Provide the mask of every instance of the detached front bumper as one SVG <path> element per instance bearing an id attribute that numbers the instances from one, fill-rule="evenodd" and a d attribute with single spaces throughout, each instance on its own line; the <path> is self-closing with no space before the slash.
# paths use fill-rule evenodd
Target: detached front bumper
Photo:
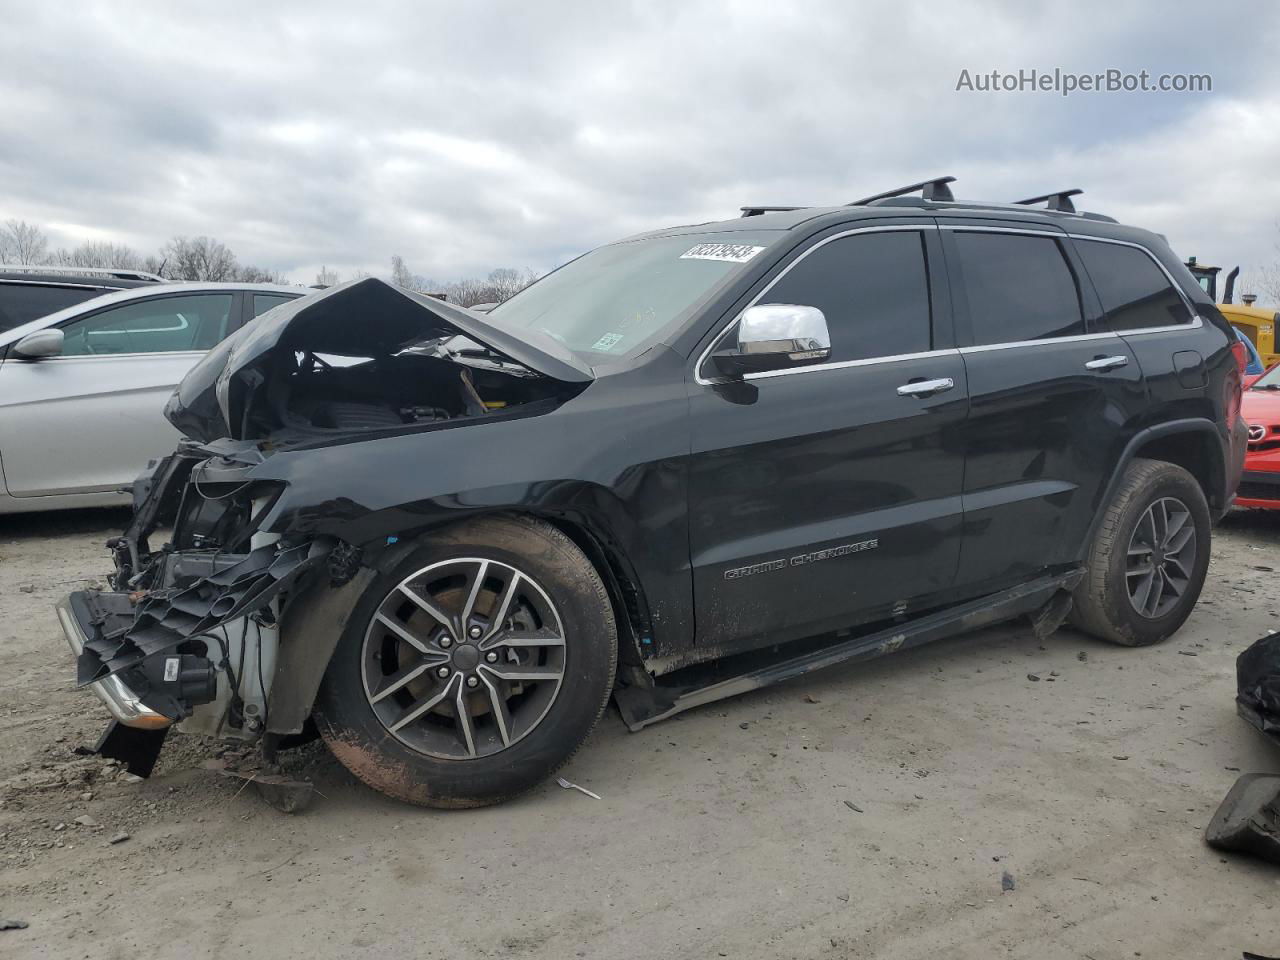
<path id="1" fill-rule="evenodd" d="M 127 726 L 152 730 L 167 728 L 173 721 L 143 704 L 140 699 L 124 682 L 118 675 L 111 675 L 87 685 L 104 704 L 114 719 Z M 88 612 L 82 602 L 77 602 L 77 595 L 72 594 L 57 604 L 56 611 L 65 637 L 74 654 L 79 658 L 89 637 L 87 630 Z"/>

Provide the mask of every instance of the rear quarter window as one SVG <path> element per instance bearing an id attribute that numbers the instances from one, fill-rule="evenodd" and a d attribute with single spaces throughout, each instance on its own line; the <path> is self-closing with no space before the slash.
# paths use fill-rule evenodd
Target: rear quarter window
<path id="1" fill-rule="evenodd" d="M 1108 324 L 1113 331 L 1144 329 L 1188 323 L 1191 319 L 1191 313 L 1184 299 L 1149 254 L 1137 247 L 1099 241 L 1076 239 L 1076 247 L 1106 313 Z"/>

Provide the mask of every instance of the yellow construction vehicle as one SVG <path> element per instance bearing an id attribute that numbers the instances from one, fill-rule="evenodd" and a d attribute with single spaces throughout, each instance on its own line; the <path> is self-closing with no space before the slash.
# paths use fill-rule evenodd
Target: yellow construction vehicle
<path id="1" fill-rule="evenodd" d="M 1235 267 L 1228 274 L 1225 280 L 1222 300 L 1218 306 L 1224 317 L 1254 345 L 1265 368 L 1280 362 L 1280 352 L 1277 348 L 1276 331 L 1280 318 L 1275 308 L 1255 306 L 1256 296 L 1249 294 L 1242 295 L 1240 304 L 1234 302 L 1234 286 L 1240 267 Z M 1217 301 L 1217 278 L 1220 268 L 1198 264 L 1196 258 L 1191 256 L 1185 264 L 1208 295 Z"/>

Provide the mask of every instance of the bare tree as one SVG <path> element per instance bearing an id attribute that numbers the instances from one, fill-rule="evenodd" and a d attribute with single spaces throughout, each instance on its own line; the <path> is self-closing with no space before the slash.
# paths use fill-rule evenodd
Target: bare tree
<path id="1" fill-rule="evenodd" d="M 1274 263 L 1255 271 L 1256 280 L 1254 286 L 1264 304 L 1269 306 L 1280 304 L 1280 263 Z"/>
<path id="2" fill-rule="evenodd" d="M 192 281 L 228 281 L 236 279 L 238 267 L 235 256 L 226 245 L 215 239 L 205 236 L 190 238 L 179 236 L 170 240 L 161 251 L 166 260 L 166 276 L 173 279 Z"/>
<path id="3" fill-rule="evenodd" d="M 391 260 L 392 273 L 391 277 L 393 284 L 412 291 L 420 292 L 428 289 L 429 285 L 424 278 L 411 272 L 406 265 L 403 259 L 398 255 L 392 255 Z"/>
<path id="4" fill-rule="evenodd" d="M 72 250 L 60 249 L 49 259 L 53 263 L 64 266 L 96 268 L 108 268 L 143 269 L 143 258 L 129 246 L 105 241 L 87 241 Z"/>
<path id="5" fill-rule="evenodd" d="M 321 270 L 316 274 L 315 284 L 318 286 L 327 287 L 335 285 L 342 281 L 337 273 L 322 265 Z"/>
<path id="6" fill-rule="evenodd" d="M 0 232 L 0 253 L 4 253 L 0 259 L 19 264 L 27 265 L 44 263 L 47 258 L 48 239 L 38 226 L 10 218 Z"/>
<path id="7" fill-rule="evenodd" d="M 236 279 L 242 282 L 255 283 L 283 283 L 283 278 L 279 271 L 273 271 L 250 265 L 238 268 Z"/>
<path id="8" fill-rule="evenodd" d="M 498 268 L 493 270 L 484 278 L 474 278 L 459 280 L 444 286 L 443 290 L 448 296 L 448 300 L 465 306 L 470 306 L 481 303 L 500 303 L 510 298 L 537 279 L 536 273 L 530 269 L 522 271 L 511 268 Z"/>
<path id="9" fill-rule="evenodd" d="M 493 301 L 502 302 L 518 293 L 537 279 L 536 273 L 530 269 L 522 271 L 507 267 L 495 269 L 488 275 L 488 283 L 494 296 Z"/>

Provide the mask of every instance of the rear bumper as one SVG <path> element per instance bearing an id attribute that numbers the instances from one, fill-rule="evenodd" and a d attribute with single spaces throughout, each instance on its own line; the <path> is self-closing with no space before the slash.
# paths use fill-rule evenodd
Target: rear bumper
<path id="1" fill-rule="evenodd" d="M 173 723 L 170 719 L 144 705 L 118 675 L 111 675 L 88 685 L 114 718 L 122 724 L 143 729 L 158 729 L 166 727 Z M 89 637 L 69 596 L 57 604 L 56 612 L 65 637 L 74 654 L 79 657 Z"/>

